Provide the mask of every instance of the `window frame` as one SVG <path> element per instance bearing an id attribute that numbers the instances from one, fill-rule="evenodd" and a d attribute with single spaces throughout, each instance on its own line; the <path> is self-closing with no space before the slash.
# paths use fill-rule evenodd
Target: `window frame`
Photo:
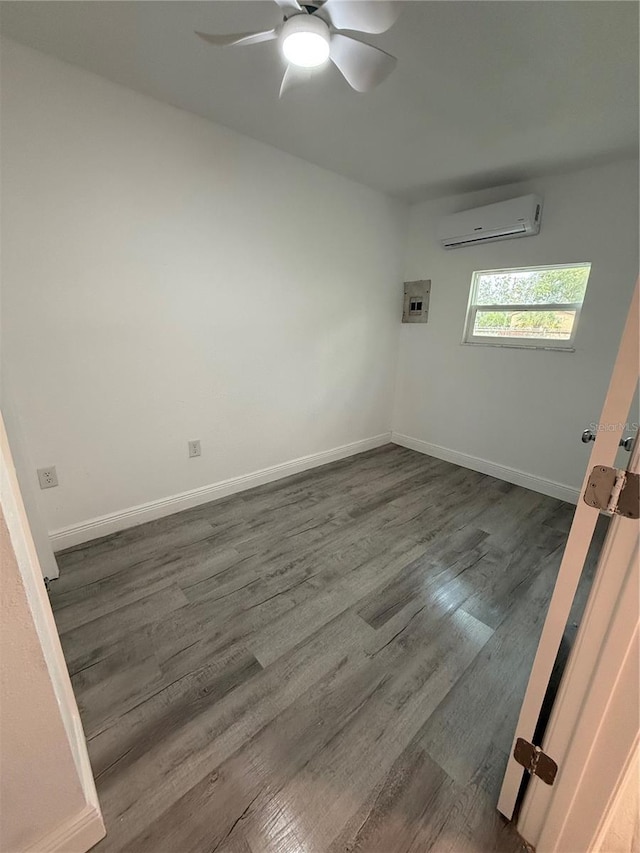
<path id="1" fill-rule="evenodd" d="M 584 299 L 578 303 L 542 303 L 478 305 L 475 301 L 479 278 L 484 275 L 567 269 L 574 269 L 580 267 L 588 269 L 587 284 L 585 288 L 585 297 L 591 272 L 592 262 L 577 262 L 571 263 L 482 270 L 473 270 L 462 340 L 463 345 L 479 346 L 571 352 L 575 352 L 575 341 Z M 570 338 L 565 340 L 555 339 L 516 337 L 511 338 L 502 336 L 473 335 L 477 310 L 502 312 L 507 311 L 576 311 Z"/>

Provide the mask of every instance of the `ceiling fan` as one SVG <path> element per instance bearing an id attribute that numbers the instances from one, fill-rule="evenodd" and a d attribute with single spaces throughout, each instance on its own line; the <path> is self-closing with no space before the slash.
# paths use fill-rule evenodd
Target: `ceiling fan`
<path id="1" fill-rule="evenodd" d="M 352 88 L 359 92 L 369 91 L 385 79 L 396 65 L 396 58 L 382 50 L 362 40 L 356 35 L 347 34 L 344 30 L 374 34 L 383 33 L 392 26 L 398 15 L 396 4 L 385 0 L 312 0 L 306 3 L 295 0 L 274 0 L 284 13 L 283 22 L 274 28 L 264 31 L 219 35 L 196 32 L 198 36 L 209 43 L 219 46 L 244 46 L 275 40 L 280 40 L 282 52 L 288 64 L 282 82 L 279 95 L 308 80 L 330 60 L 339 70 Z"/>

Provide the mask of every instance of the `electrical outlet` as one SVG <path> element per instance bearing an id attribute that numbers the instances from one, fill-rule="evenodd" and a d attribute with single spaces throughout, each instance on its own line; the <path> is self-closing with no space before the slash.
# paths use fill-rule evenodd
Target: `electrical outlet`
<path id="1" fill-rule="evenodd" d="M 201 456 L 201 444 L 200 440 L 193 440 L 188 442 L 188 454 L 190 458 L 195 457 Z"/>
<path id="2" fill-rule="evenodd" d="M 58 486 L 58 480 L 55 466 L 51 466 L 46 468 L 37 469 L 37 473 L 40 486 L 41 489 L 46 489 Z"/>

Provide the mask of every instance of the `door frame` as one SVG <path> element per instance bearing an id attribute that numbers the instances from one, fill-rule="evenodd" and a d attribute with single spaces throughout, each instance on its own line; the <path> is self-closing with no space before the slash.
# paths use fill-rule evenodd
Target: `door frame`
<path id="1" fill-rule="evenodd" d="M 26 853 L 81 853 L 88 850 L 105 836 L 105 829 L 80 716 L 43 577 L 19 486 L 2 414 L 0 412 L 0 503 L 23 586 L 46 667 L 46 673 L 56 698 L 62 724 L 75 765 L 76 781 L 84 796 L 84 805 L 80 811 L 68 815 L 61 825 L 53 827 L 48 835 L 25 848 Z"/>
<path id="2" fill-rule="evenodd" d="M 524 771 L 512 755 L 517 737 L 532 742 L 543 701 L 550 679 L 553 667 L 599 515 L 599 510 L 587 505 L 582 498 L 585 492 L 592 469 L 597 465 L 614 466 L 620 432 L 615 429 L 599 429 L 597 433 L 551 600 L 543 628 L 520 713 L 498 803 L 498 810 L 509 819 L 513 817 Z M 624 422 L 627 418 L 638 383 L 639 366 L 640 278 L 636 285 L 599 423 L 613 425 Z M 613 522 L 607 537 L 608 540 L 619 531 L 619 525 Z M 518 827 L 526 840 L 530 841 L 519 822 Z M 599 567 L 597 577 L 604 577 Z M 560 784 L 560 775 L 556 784 Z"/>

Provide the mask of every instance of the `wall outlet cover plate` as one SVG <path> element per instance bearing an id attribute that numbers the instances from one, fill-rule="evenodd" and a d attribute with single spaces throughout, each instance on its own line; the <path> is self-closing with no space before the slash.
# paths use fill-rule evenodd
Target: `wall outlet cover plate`
<path id="1" fill-rule="evenodd" d="M 37 473 L 39 484 L 41 489 L 46 489 L 56 487 L 58 486 L 58 480 L 55 466 L 49 466 L 49 467 L 37 469 Z"/>

